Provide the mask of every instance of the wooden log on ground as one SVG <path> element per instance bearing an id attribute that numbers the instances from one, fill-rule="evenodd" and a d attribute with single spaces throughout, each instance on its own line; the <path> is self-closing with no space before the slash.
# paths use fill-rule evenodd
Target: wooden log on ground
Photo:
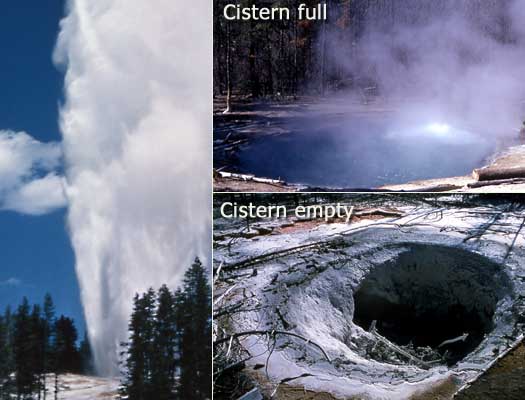
<path id="1" fill-rule="evenodd" d="M 521 178 L 525 178 L 525 167 L 520 166 L 518 167 L 504 167 L 490 166 L 482 168 L 478 169 L 475 169 L 472 174 L 474 179 L 478 181 L 487 181 L 500 180 Z"/>
<path id="2" fill-rule="evenodd" d="M 502 179 L 498 180 L 480 181 L 467 184 L 468 189 L 469 188 L 479 188 L 489 186 L 505 185 L 518 184 L 525 184 L 525 178 L 515 178 L 511 179 Z"/>
<path id="3" fill-rule="evenodd" d="M 461 189 L 463 186 L 455 184 L 450 184 L 447 183 L 443 184 L 439 184 L 432 186 L 421 187 L 412 189 L 404 190 L 391 190 L 391 192 L 408 193 L 424 193 L 443 192 L 447 192 Z"/>
<path id="4" fill-rule="evenodd" d="M 377 215 L 387 217 L 400 217 L 404 215 L 405 214 L 399 211 L 378 208 L 374 208 L 372 209 L 360 210 L 354 211 L 354 215 L 359 217 L 362 216 L 375 216 Z"/>

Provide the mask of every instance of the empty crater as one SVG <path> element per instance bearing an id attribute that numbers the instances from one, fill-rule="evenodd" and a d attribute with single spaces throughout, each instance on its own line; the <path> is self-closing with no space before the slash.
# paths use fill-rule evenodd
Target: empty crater
<path id="1" fill-rule="evenodd" d="M 361 282 L 354 294 L 354 323 L 366 330 L 372 329 L 396 345 L 418 348 L 429 347 L 441 355 L 443 363 L 453 365 L 475 349 L 492 330 L 494 325 L 493 320 L 499 301 L 511 292 L 511 285 L 501 266 L 485 257 L 462 249 L 437 245 L 408 244 L 407 251 L 401 253 L 395 258 L 374 267 Z"/>

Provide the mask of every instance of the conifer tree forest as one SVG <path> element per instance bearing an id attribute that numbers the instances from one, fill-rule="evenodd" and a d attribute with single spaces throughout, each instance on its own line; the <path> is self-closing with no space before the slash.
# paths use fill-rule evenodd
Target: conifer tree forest
<path id="1" fill-rule="evenodd" d="M 49 378 L 62 373 L 91 373 L 91 354 L 89 342 L 85 338 L 78 346 L 78 333 L 73 320 L 63 315 L 55 316 L 55 308 L 51 295 L 47 294 L 44 299 L 42 304 L 31 305 L 25 296 L 20 305 L 13 311 L 9 306 L 0 317 L 0 399 L 12 399 L 14 394 L 19 399 L 37 399 L 56 398 L 59 390 L 56 379 Z"/>
<path id="2" fill-rule="evenodd" d="M 471 16 L 482 29 L 500 41 L 508 40 L 509 22 L 506 7 L 508 0 L 474 0 L 462 2 L 451 0 L 405 0 L 401 1 L 383 0 L 217 0 L 215 4 L 214 21 L 214 95 L 240 95 L 255 98 L 281 98 L 285 96 L 308 95 L 322 95 L 326 93 L 365 87 L 373 83 L 374 75 L 372 70 L 359 70 L 354 63 L 360 51 L 367 50 L 360 48 L 361 41 L 369 27 L 382 32 L 388 32 L 396 27 L 414 24 L 424 24 L 431 18 L 460 10 Z M 232 3 L 244 7 L 282 7 L 291 10 L 289 20 L 226 20 L 223 15 L 224 6 Z M 295 11 L 302 2 L 311 9 L 324 2 L 327 8 L 327 20 L 299 20 Z M 402 58 L 407 56 L 403 49 L 393 49 Z M 495 16 L 488 21 L 484 13 Z"/>
<path id="3" fill-rule="evenodd" d="M 129 325 L 130 338 L 128 343 L 123 344 L 123 368 L 125 375 L 122 391 L 123 397 L 132 400 L 158 399 L 163 400 L 193 399 L 198 400 L 211 399 L 212 352 L 211 347 L 211 289 L 207 272 L 197 258 L 185 274 L 182 287 L 173 292 L 166 286 L 162 286 L 158 291 L 150 290 L 134 297 L 134 306 Z"/>
<path id="4" fill-rule="evenodd" d="M 186 272 L 181 287 L 173 291 L 165 285 L 158 290 L 150 289 L 145 293 L 136 295 L 133 300 L 133 311 L 129 321 L 129 341 L 122 344 L 121 357 L 122 380 L 120 392 L 120 398 L 132 400 L 154 399 L 158 400 L 211 399 L 211 352 L 211 290 L 208 273 L 197 258 Z M 68 373 L 95 375 L 89 342 L 86 335 L 80 342 L 74 321 L 66 316 L 57 316 L 51 295 L 46 295 L 42 304 L 31 305 L 25 297 L 15 311 L 8 307 L 0 318 L 0 399 L 57 399 L 59 394 L 58 375 Z"/>

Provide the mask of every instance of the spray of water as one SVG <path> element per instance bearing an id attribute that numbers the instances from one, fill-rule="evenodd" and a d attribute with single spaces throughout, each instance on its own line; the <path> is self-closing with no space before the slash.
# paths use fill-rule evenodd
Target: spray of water
<path id="1" fill-rule="evenodd" d="M 106 375 L 116 374 L 119 343 L 127 338 L 127 323 L 134 293 L 165 283 L 175 287 L 195 256 L 209 260 L 210 242 L 210 163 L 211 101 L 206 101 L 211 94 L 212 8 L 207 0 L 196 0 L 188 8 L 181 2 L 170 0 L 145 1 L 141 0 L 69 0 L 67 16 L 63 19 L 54 58 L 57 64 L 65 66 L 65 103 L 60 111 L 66 166 L 70 234 L 76 257 L 76 267 L 87 324 L 98 373 Z"/>

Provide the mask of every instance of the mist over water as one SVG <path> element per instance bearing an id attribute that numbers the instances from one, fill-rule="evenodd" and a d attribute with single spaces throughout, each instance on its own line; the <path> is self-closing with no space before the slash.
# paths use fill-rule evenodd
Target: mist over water
<path id="1" fill-rule="evenodd" d="M 117 374 L 118 344 L 127 339 L 127 328 L 133 294 L 166 283 L 172 287 L 178 285 L 185 270 L 197 255 L 208 262 L 210 247 L 210 161 L 211 101 L 205 101 L 211 93 L 212 9 L 208 1 L 196 0 L 188 8 L 173 0 L 157 0 L 153 3 L 137 0 L 71 0 L 66 18 L 62 21 L 55 57 L 56 63 L 64 66 L 66 72 L 65 85 L 66 100 L 60 112 L 66 162 L 67 194 L 69 205 L 68 225 L 76 257 L 76 268 L 81 290 L 81 297 L 98 373 L 105 375 Z"/>
<path id="2" fill-rule="evenodd" d="M 325 96 L 306 100 L 300 117 L 290 113 L 272 120 L 274 130 L 265 135 L 264 128 L 254 127 L 262 132 L 241 146 L 239 151 L 226 160 L 227 167 L 236 171 L 275 179 L 280 178 L 288 182 L 327 188 L 369 188 L 390 184 L 400 184 L 416 180 L 470 175 L 473 169 L 483 166 L 502 150 L 518 143 L 518 134 L 525 118 L 525 2 L 521 0 L 357 0 L 332 6 L 329 22 L 318 29 L 315 47 L 316 59 L 306 67 L 308 80 L 304 85 L 304 90 L 324 91 Z"/>
<path id="3" fill-rule="evenodd" d="M 381 96 L 395 103 L 396 99 L 413 99 L 411 107 L 399 107 L 399 117 L 410 118 L 417 114 L 426 116 L 428 123 L 451 123 L 455 121 L 464 126 L 470 126 L 478 132 L 491 136 L 515 136 L 525 116 L 525 23 L 525 3 L 521 0 L 416 0 L 394 1 L 379 0 L 368 2 L 355 2 L 362 26 L 355 27 L 357 39 L 353 44 L 342 42 L 334 33 L 328 40 L 330 62 L 356 76 L 359 85 L 376 84 Z"/>
<path id="4" fill-rule="evenodd" d="M 390 184 L 400 184 L 415 180 L 467 175 L 475 168 L 483 164 L 496 146 L 492 138 L 483 136 L 460 127 L 441 123 L 426 123 L 424 118 L 410 121 L 404 118 L 398 121 L 392 113 L 384 114 L 377 113 L 371 116 L 366 114 L 342 117 L 310 118 L 308 123 L 300 122 L 288 123 L 291 134 L 255 139 L 238 154 L 238 167 L 241 172 L 262 176 L 279 177 L 287 182 L 327 188 L 364 189 Z"/>
<path id="5" fill-rule="evenodd" d="M 340 30 L 336 21 L 329 24 L 326 41 L 321 30 L 317 51 L 321 57 L 325 54 L 326 74 L 328 82 L 332 73 L 338 79 L 349 77 L 348 90 L 339 89 L 335 98 L 320 100 L 323 111 L 315 119 L 310 112 L 300 124 L 295 120 L 285 126 L 291 135 L 279 137 L 261 137 L 246 146 L 239 154 L 238 167 L 240 171 L 266 177 L 281 178 L 289 182 L 325 187 L 367 188 L 422 179 L 469 175 L 473 169 L 484 165 L 494 153 L 516 142 L 525 116 L 525 2 L 521 0 L 371 0 L 357 0 L 350 3 L 349 29 Z M 326 52 L 321 51 L 325 42 Z"/>

